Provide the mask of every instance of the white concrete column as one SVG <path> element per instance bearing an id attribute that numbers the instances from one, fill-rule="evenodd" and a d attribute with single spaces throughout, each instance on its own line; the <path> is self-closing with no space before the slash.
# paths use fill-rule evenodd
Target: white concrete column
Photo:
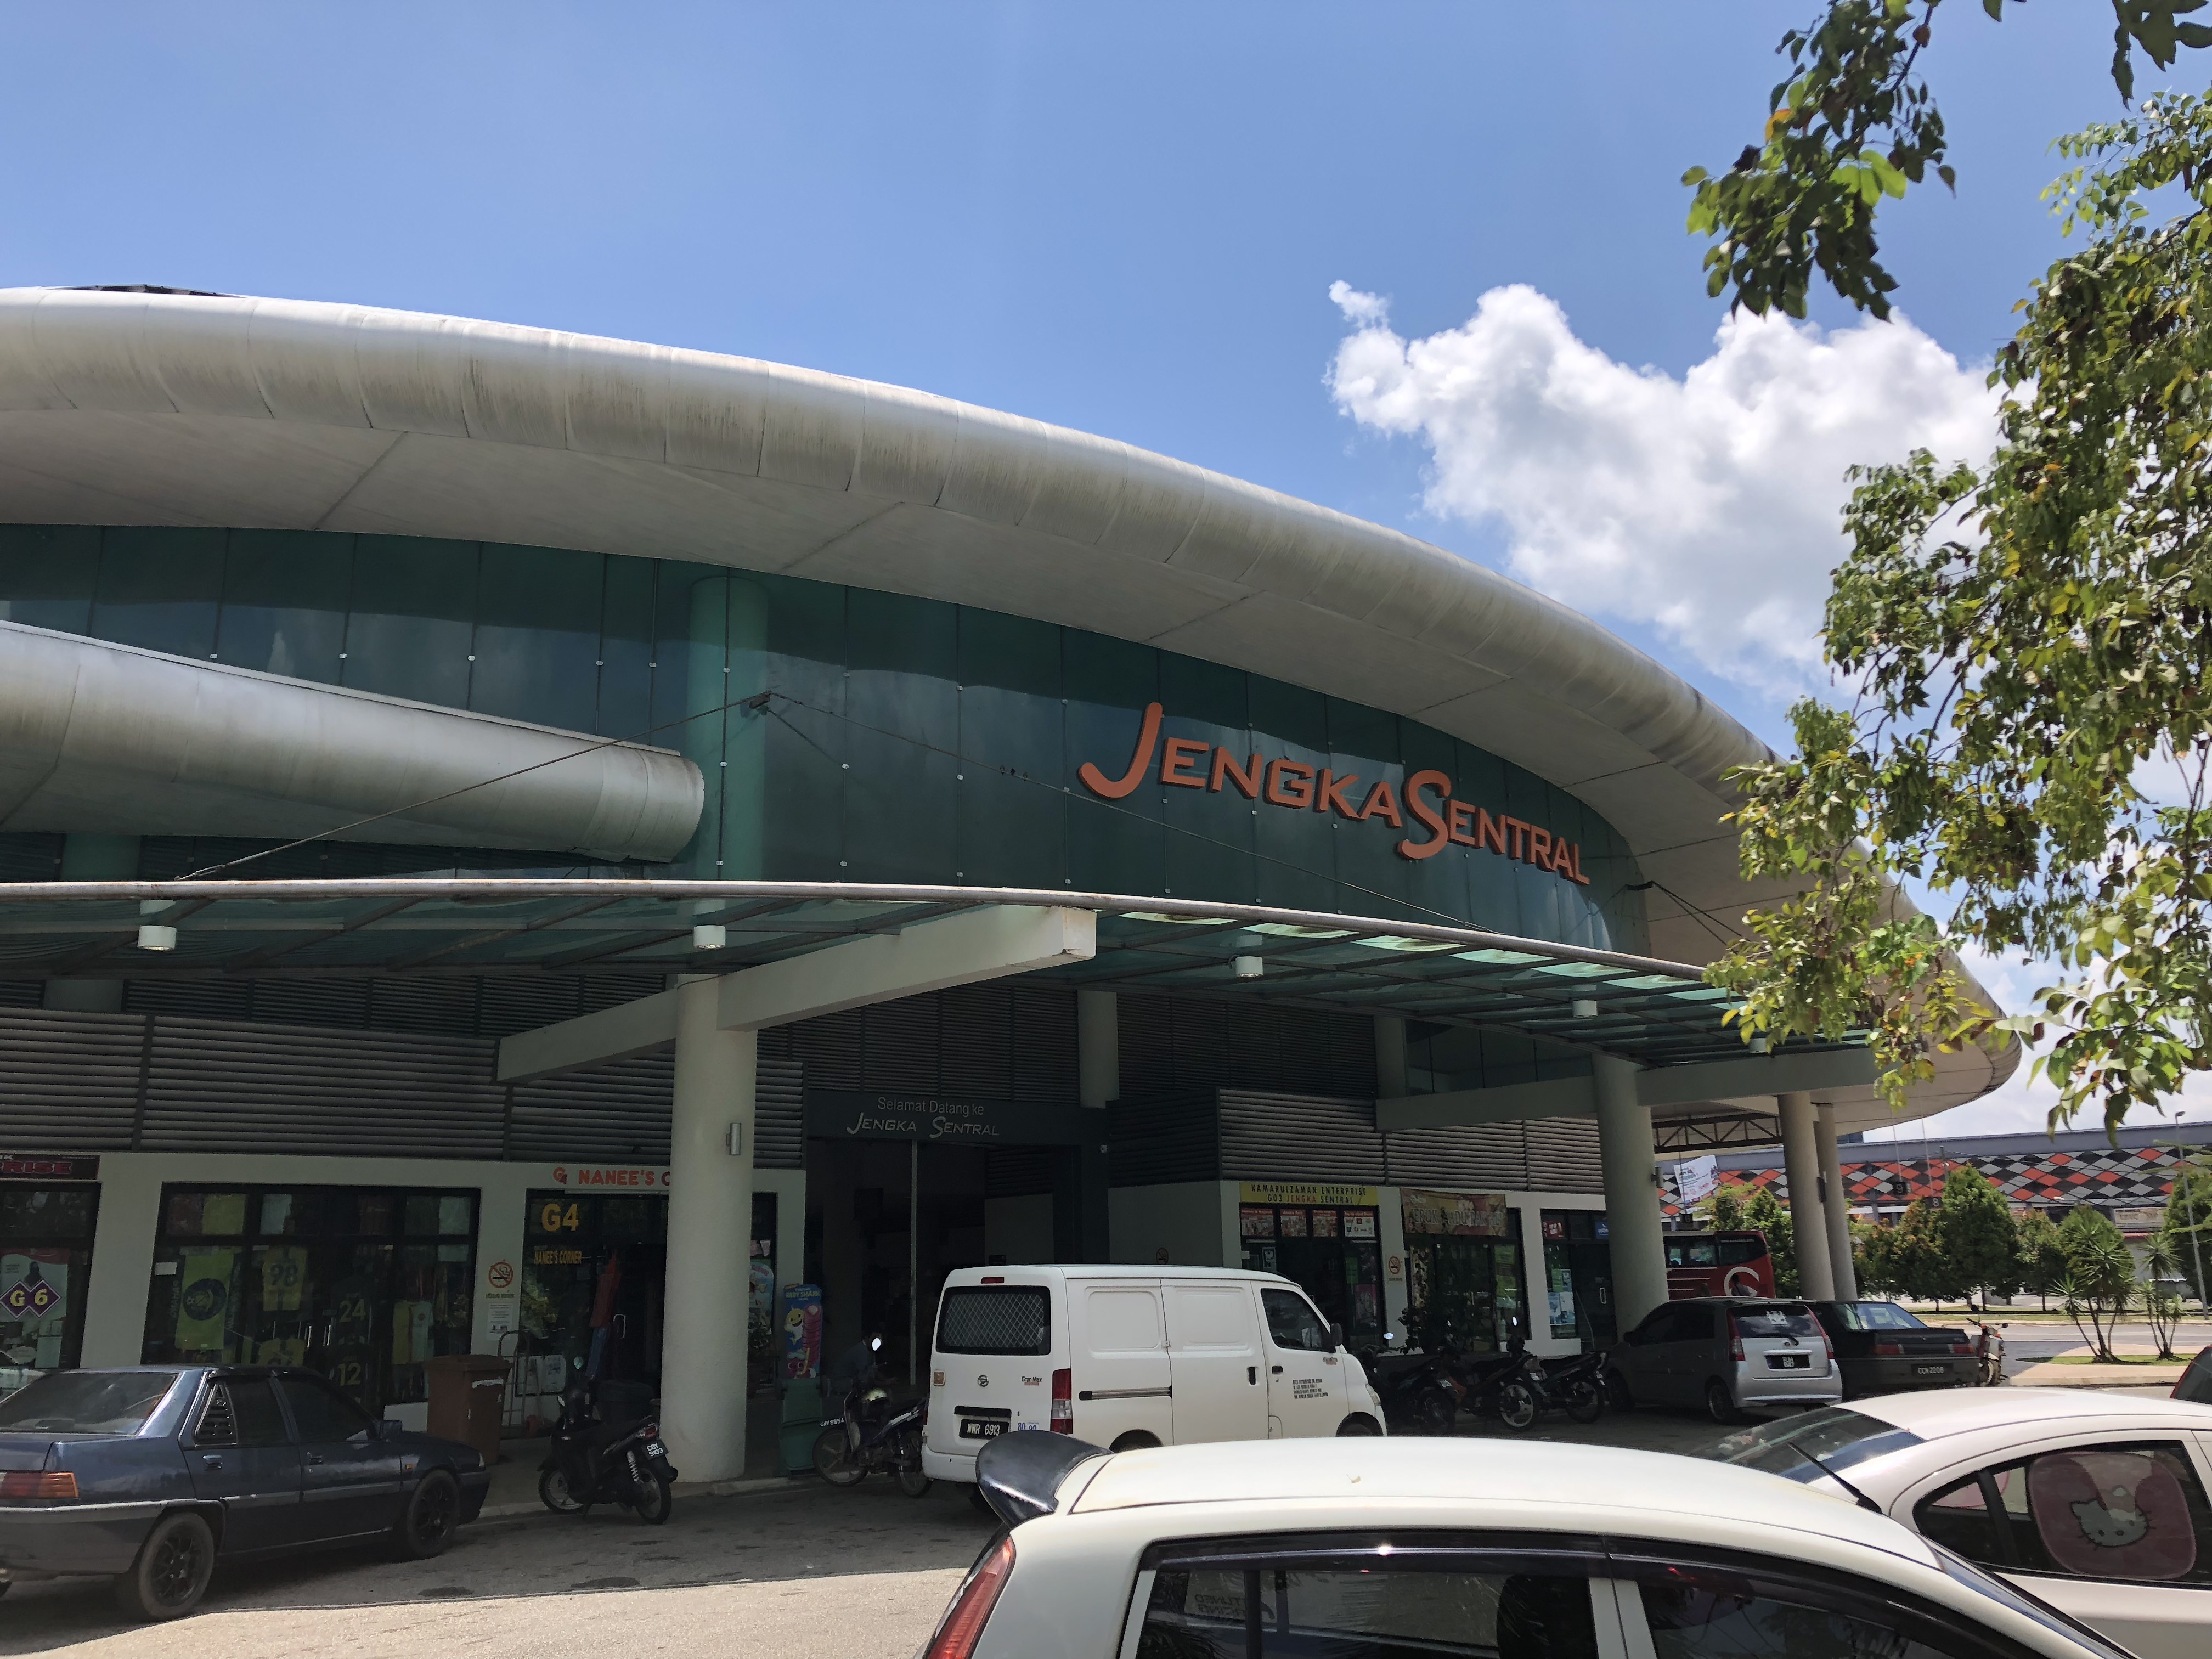
<path id="1" fill-rule="evenodd" d="M 1086 1108 L 1101 1109 L 1119 1097 L 1121 1091 L 1118 1040 L 1118 997 L 1113 992 L 1079 989 L 1076 994 L 1079 1103 Z"/>
<path id="2" fill-rule="evenodd" d="M 1374 1021 L 1378 1099 L 1399 1099 L 1407 1094 L 1407 1024 L 1402 1017 L 1377 1015 Z"/>
<path id="3" fill-rule="evenodd" d="M 1836 1298 L 1855 1302 L 1858 1295 L 1849 1228 L 1850 1201 L 1841 1173 L 1835 1108 L 1824 1103 L 1816 1108 L 1815 1137 L 1818 1162 L 1825 1189 L 1824 1205 L 1831 1273 Z"/>
<path id="4" fill-rule="evenodd" d="M 1815 1112 L 1809 1092 L 1791 1092 L 1777 1095 L 1792 1228 L 1802 1296 L 1817 1300 L 1832 1300 L 1836 1293 L 1830 1263 L 1827 1224 L 1820 1191 Z"/>
<path id="5" fill-rule="evenodd" d="M 1661 1206 L 1650 1111 L 1638 1100 L 1635 1063 L 1601 1053 L 1593 1057 L 1594 1088 L 1608 1228 L 1610 1257 L 1620 1328 L 1624 1333 L 1668 1298 Z"/>
<path id="6" fill-rule="evenodd" d="M 744 1474 L 750 1253 L 757 1048 L 756 1030 L 722 1029 L 718 1023 L 718 979 L 700 975 L 678 986 L 671 1143 L 666 1285 L 660 1424 L 674 1464 L 684 1481 L 729 1480 Z M 732 1125 L 739 1126 L 738 1152 L 731 1152 Z"/>

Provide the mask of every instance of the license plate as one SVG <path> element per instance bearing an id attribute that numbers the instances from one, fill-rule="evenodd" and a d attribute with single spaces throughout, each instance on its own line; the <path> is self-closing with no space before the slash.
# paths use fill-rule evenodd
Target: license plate
<path id="1" fill-rule="evenodd" d="M 1917 1376 L 1930 1376 L 1948 1375 L 1950 1370 L 1949 1366 L 1943 1364 L 1916 1364 L 1913 1368 L 1913 1374 Z"/>
<path id="2" fill-rule="evenodd" d="M 1771 1369 L 1809 1369 L 1809 1356 L 1802 1353 L 1784 1353 L 1768 1356 L 1768 1364 Z"/>
<path id="3" fill-rule="evenodd" d="M 959 1436 L 963 1438 L 988 1438 L 999 1437 L 1006 1432 L 1009 1425 L 1004 1420 L 974 1419 L 961 1419 Z"/>
<path id="4" fill-rule="evenodd" d="M 664 1443 L 656 1440 L 647 1443 L 642 1449 L 647 1457 L 665 1457 L 667 1451 Z"/>

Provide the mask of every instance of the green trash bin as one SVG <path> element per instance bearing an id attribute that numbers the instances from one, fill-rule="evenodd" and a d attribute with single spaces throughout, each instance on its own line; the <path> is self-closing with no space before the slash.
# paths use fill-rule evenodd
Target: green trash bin
<path id="1" fill-rule="evenodd" d="M 780 1444 L 782 1462 L 787 1474 L 809 1474 L 813 1469 L 812 1449 L 824 1418 L 820 1384 L 815 1378 L 798 1378 L 786 1382 L 783 1391 Z"/>

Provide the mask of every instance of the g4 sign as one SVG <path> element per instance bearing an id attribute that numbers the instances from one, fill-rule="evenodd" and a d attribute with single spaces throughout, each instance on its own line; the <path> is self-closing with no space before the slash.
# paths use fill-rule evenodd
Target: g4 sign
<path id="1" fill-rule="evenodd" d="M 1404 780 L 1402 798 L 1386 778 L 1360 792 L 1358 775 L 1337 773 L 1285 757 L 1267 759 L 1258 751 L 1245 757 L 1194 738 L 1159 738 L 1164 709 L 1156 702 L 1146 708 L 1133 752 L 1121 777 L 1112 779 L 1088 761 L 1078 769 L 1085 787 L 1104 799 L 1125 799 L 1144 783 L 1158 753 L 1158 783 L 1219 793 L 1225 784 L 1249 799 L 1285 810 L 1332 812 L 1358 823 L 1377 818 L 1402 833 L 1410 817 L 1418 832 L 1397 841 L 1395 851 L 1409 860 L 1426 860 L 1454 844 L 1490 852 L 1534 866 L 1580 884 L 1589 884 L 1580 868 L 1579 846 L 1540 826 L 1454 798 L 1449 775 L 1434 769 L 1415 772 Z"/>

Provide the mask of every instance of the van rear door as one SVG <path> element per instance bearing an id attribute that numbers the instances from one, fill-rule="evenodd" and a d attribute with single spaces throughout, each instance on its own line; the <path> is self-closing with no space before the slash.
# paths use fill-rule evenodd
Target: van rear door
<path id="1" fill-rule="evenodd" d="M 973 1455 L 987 1440 L 1020 1428 L 1048 1429 L 1055 1334 L 1050 1283 L 994 1276 L 982 1284 L 949 1284 L 942 1296 L 933 1356 L 932 1401 L 927 1443 L 933 1452 Z"/>
<path id="2" fill-rule="evenodd" d="M 1075 1436 L 1098 1445 L 1112 1447 L 1125 1435 L 1146 1434 L 1154 1443 L 1167 1444 L 1174 1440 L 1170 1363 L 1159 1289 L 1154 1285 L 1085 1282 L 1074 1280 L 1068 1285 Z"/>
<path id="3" fill-rule="evenodd" d="M 1165 1305 L 1173 1398 L 1174 1438 L 1177 1443 L 1265 1438 L 1267 1434 L 1267 1407 L 1264 1358 L 1260 1345 L 1255 1304 L 1249 1283 L 1164 1280 L 1162 1288 Z"/>

